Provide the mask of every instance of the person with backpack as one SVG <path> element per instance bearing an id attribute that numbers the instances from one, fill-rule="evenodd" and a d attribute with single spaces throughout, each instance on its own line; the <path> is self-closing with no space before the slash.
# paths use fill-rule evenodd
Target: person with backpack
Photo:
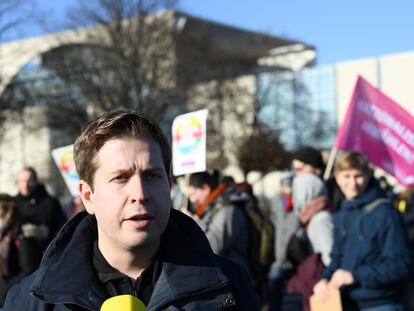
<path id="1" fill-rule="evenodd" d="M 195 213 L 193 217 L 205 233 L 209 241 L 214 253 L 227 257 L 237 262 L 243 266 L 252 278 L 252 275 L 248 260 L 249 246 L 249 225 L 247 217 L 243 210 L 235 206 L 241 201 L 250 199 L 246 193 L 236 191 L 227 183 L 222 183 L 218 184 L 218 178 L 208 172 L 200 172 L 191 174 L 189 178 L 188 195 L 189 200 L 194 206 Z"/>
<path id="2" fill-rule="evenodd" d="M 361 154 L 354 152 L 342 152 L 337 158 L 334 168 L 335 179 L 345 197 L 338 212 L 334 214 L 334 243 L 331 255 L 331 263 L 321 274 L 321 280 L 315 285 L 313 290 L 317 299 L 322 302 L 327 299 L 330 286 L 341 291 L 343 311 L 359 310 L 364 311 L 397 311 L 404 310 L 401 300 L 401 287 L 409 274 L 412 259 L 405 228 L 401 217 L 385 194 L 380 188 L 378 182 L 372 175 L 368 160 Z"/>
<path id="3" fill-rule="evenodd" d="M 217 254 L 227 257 L 241 264 L 249 274 L 254 287 L 263 305 L 266 301 L 266 285 L 268 272 L 274 257 L 273 241 L 274 237 L 274 228 L 272 223 L 264 216 L 259 207 L 251 186 L 247 182 L 237 183 L 227 178 L 218 183 L 218 174 L 211 174 L 204 172 L 190 174 L 188 192 L 189 200 L 193 206 L 191 210 L 195 213 L 186 212 L 196 220 L 205 233 L 213 250 Z"/>

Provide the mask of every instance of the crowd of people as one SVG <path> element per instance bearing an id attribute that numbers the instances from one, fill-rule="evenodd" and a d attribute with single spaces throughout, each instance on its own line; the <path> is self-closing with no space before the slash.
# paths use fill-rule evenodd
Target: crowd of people
<path id="1" fill-rule="evenodd" d="M 396 193 L 383 175 L 377 180 L 374 176 L 372 167 L 363 155 L 355 152 L 341 152 L 336 158 L 333 176 L 325 182 L 322 178 L 325 164 L 319 151 L 309 146 L 297 150 L 293 154 L 291 171 L 283 173 L 280 182 L 280 192 L 273 199 L 268 217 L 274 225 L 274 260 L 267 273 L 266 294 L 263 293 L 263 286 L 258 286 L 249 263 L 249 219 L 237 202 L 243 197 L 248 200 L 255 196 L 252 192 L 241 189 L 235 181 L 219 183 L 219 178 L 207 172 L 190 174 L 187 191 L 189 202 L 176 207 L 192 217 L 204 231 L 214 251 L 239 263 L 249 272 L 262 303 L 262 307 L 272 311 L 287 310 L 310 310 L 309 299 L 312 294 L 321 302 L 326 301 L 330 288 L 340 290 L 343 310 L 414 310 L 411 297 L 413 276 L 412 262 L 413 258 L 413 191 L 407 187 Z"/>
<path id="2" fill-rule="evenodd" d="M 407 233 L 413 230 L 411 223 L 412 219 L 413 193 L 407 189 L 404 193 L 397 194 L 391 191 L 388 184 L 382 185 L 373 175 L 373 170 L 364 156 L 355 152 L 342 152 L 336 158 L 333 177 L 326 182 L 322 181 L 320 177 L 323 167 L 322 157 L 318 151 L 312 148 L 302 148 L 293 155 L 292 167 L 294 171 L 294 178 L 290 175 L 282 179 L 282 194 L 273 202 L 272 216 L 276 229 L 276 260 L 271 268 L 269 276 L 269 300 L 270 310 L 309 310 L 309 297 L 313 294 L 322 302 L 326 300 L 331 287 L 340 291 L 343 310 L 413 310 L 412 299 L 412 283 L 413 277 L 412 262 L 413 256 L 412 239 Z"/>
<path id="3" fill-rule="evenodd" d="M 86 125 L 75 142 L 75 163 L 80 177 L 79 192 L 65 211 L 40 182 L 35 168 L 24 167 L 17 178 L 18 196 L 0 194 L 0 303 L 5 310 L 98 310 L 107 298 L 127 294 L 138 298 L 151 310 L 300 310 L 310 310 L 309 299 L 312 294 L 323 304 L 332 289 L 340 291 L 344 311 L 384 311 L 414 310 L 410 297 L 413 277 L 414 223 L 413 192 L 408 188 L 396 194 L 385 179 L 377 180 L 367 159 L 361 154 L 354 152 L 342 152 L 337 156 L 332 177 L 326 181 L 322 179 L 325 165 L 320 152 L 312 147 L 299 148 L 292 156 L 292 170 L 281 175 L 279 192 L 273 199 L 269 213 L 265 213 L 251 186 L 245 182 L 238 183 L 231 177 L 208 171 L 191 174 L 185 181 L 183 189 L 171 175 L 171 151 L 167 140 L 156 122 L 133 111 L 108 112 Z M 266 231 L 269 222 L 274 231 Z"/>

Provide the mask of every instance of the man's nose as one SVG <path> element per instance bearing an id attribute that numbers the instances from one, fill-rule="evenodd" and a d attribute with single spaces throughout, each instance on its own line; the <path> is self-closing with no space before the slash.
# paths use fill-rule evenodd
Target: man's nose
<path id="1" fill-rule="evenodd" d="M 148 200 L 148 198 L 145 192 L 145 187 L 142 179 L 140 175 L 136 174 L 130 180 L 129 190 L 131 203 L 135 203 L 138 202 L 142 204 Z"/>

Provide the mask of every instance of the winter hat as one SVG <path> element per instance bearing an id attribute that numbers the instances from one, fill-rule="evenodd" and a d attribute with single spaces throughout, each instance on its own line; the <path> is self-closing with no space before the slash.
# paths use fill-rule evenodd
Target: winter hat
<path id="1" fill-rule="evenodd" d="M 317 150 L 311 147 L 305 147 L 298 149 L 293 155 L 293 159 L 299 160 L 300 161 L 306 164 L 308 164 L 316 168 L 322 169 L 324 168 L 324 164 L 321 153 Z"/>

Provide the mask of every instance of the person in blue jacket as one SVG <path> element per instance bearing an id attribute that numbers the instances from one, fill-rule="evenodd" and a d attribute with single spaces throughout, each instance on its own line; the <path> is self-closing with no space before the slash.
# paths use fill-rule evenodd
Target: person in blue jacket
<path id="1" fill-rule="evenodd" d="M 79 190 L 86 212 L 80 212 L 66 224 L 49 246 L 37 271 L 12 288 L 6 299 L 4 310 L 46 311 L 75 310 L 99 310 L 106 299 L 119 295 L 131 295 L 140 299 L 149 311 L 166 310 L 259 310 L 258 300 L 246 272 L 237 263 L 214 254 L 204 233 L 191 218 L 172 208 L 170 193 L 171 151 L 167 140 L 156 122 L 133 111 L 115 111 L 107 113 L 86 125 L 74 144 L 74 157 L 77 170 L 80 177 Z"/>
<path id="2" fill-rule="evenodd" d="M 343 152 L 337 158 L 334 169 L 336 181 L 345 197 L 338 212 L 334 216 L 334 243 L 331 255 L 332 259 L 331 263 L 322 273 L 322 279 L 314 286 L 314 293 L 321 302 L 328 297 L 328 285 L 340 290 L 344 310 L 383 311 L 396 311 L 405 310 L 400 300 L 401 288 L 409 274 L 411 263 L 411 256 L 405 226 L 399 214 L 373 177 L 368 160 L 361 154 L 354 152 Z"/>

